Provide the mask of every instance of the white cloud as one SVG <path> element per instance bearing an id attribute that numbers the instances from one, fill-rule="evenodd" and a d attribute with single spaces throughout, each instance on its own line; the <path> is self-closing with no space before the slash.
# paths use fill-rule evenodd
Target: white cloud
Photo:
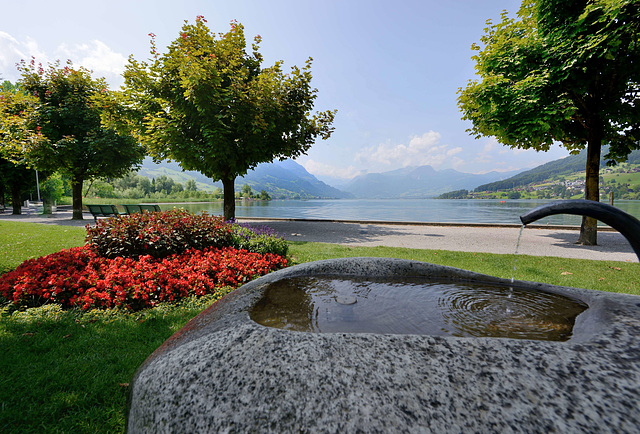
<path id="1" fill-rule="evenodd" d="M 324 176 L 342 179 L 351 179 L 361 174 L 361 171 L 352 166 L 345 168 L 338 167 L 312 160 L 307 160 L 303 162 L 298 162 L 310 173 L 317 176 Z"/>
<path id="2" fill-rule="evenodd" d="M 8 33 L 0 31 L 0 74 L 4 80 L 16 81 L 20 75 L 15 65 L 22 60 L 29 61 L 33 55 L 41 62 L 47 60 L 45 54 L 40 48 L 35 40 L 28 38 L 23 41 L 19 41 Z"/>
<path id="3" fill-rule="evenodd" d="M 530 149 L 528 149 L 514 148 L 510 150 L 512 151 L 513 155 L 519 155 L 525 153 L 531 153 L 535 152 L 535 149 L 528 148 Z"/>
<path id="4" fill-rule="evenodd" d="M 418 136 L 412 136 L 407 144 L 394 144 L 389 142 L 380 144 L 376 146 L 365 148 L 356 154 L 356 160 L 365 163 L 378 163 L 390 167 L 398 166 L 403 167 L 409 166 L 430 165 L 436 167 L 440 166 L 445 163 L 451 163 L 453 156 L 462 152 L 462 148 L 458 147 L 452 148 L 448 145 L 444 144 L 440 144 L 441 137 L 440 133 L 434 131 L 430 131 Z"/>
<path id="5" fill-rule="evenodd" d="M 498 142 L 493 138 L 492 138 L 486 142 L 483 148 L 483 153 L 488 153 L 494 150 L 498 147 Z"/>
<path id="6" fill-rule="evenodd" d="M 127 58 L 123 55 L 114 51 L 104 43 L 98 40 L 94 40 L 88 43 L 68 45 L 69 44 L 62 44 L 56 49 L 56 56 L 62 60 L 71 59 L 75 65 L 84 67 L 92 71 L 95 78 L 100 77 L 105 77 L 110 84 L 117 85 L 123 84 L 121 75 L 124 71 Z"/>
<path id="7" fill-rule="evenodd" d="M 93 71 L 93 78 L 105 77 L 112 86 L 119 86 L 123 81 L 121 75 L 127 60 L 125 56 L 113 50 L 102 41 L 96 40 L 81 44 L 60 44 L 50 55 L 43 50 L 36 41 L 31 38 L 20 40 L 5 32 L 0 32 L 0 74 L 2 78 L 12 81 L 19 79 L 20 75 L 16 68 L 16 64 L 22 60 L 29 61 L 33 56 L 36 61 L 44 65 L 58 59 L 63 63 L 69 58 L 75 66 L 82 66 Z"/>

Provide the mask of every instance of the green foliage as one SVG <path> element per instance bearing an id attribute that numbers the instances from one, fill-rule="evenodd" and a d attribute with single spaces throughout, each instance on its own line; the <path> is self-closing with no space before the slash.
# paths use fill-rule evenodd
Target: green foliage
<path id="1" fill-rule="evenodd" d="M 265 201 L 271 200 L 271 198 L 269 194 L 263 188 L 260 193 L 258 197 L 261 200 L 267 200 Z"/>
<path id="2" fill-rule="evenodd" d="M 14 214 L 20 214 L 23 195 L 30 191 L 34 191 L 36 186 L 35 179 L 35 171 L 31 169 L 24 163 L 16 163 L 8 159 L 0 158 L 0 190 L 4 194 L 5 189 L 12 194 L 10 196 Z"/>
<path id="3" fill-rule="evenodd" d="M 477 136 L 494 136 L 502 143 L 511 147 L 546 151 L 554 141 L 560 141 L 570 152 L 584 149 L 594 128 L 598 129 L 598 147 L 602 141 L 610 144 L 607 160 L 625 160 L 630 151 L 640 146 L 640 114 L 637 109 L 638 78 L 640 74 L 640 14 L 633 0 L 607 0 L 568 2 L 561 0 L 525 0 L 518 14 L 518 20 L 511 19 L 504 13 L 499 24 L 489 22 L 481 41 L 484 47 L 472 46 L 479 53 L 473 57 L 480 80 L 470 81 L 465 89 L 460 89 L 458 103 L 464 114 L 463 118 L 472 122 L 471 132 Z"/>
<path id="4" fill-rule="evenodd" d="M 469 191 L 465 189 L 461 189 L 463 190 L 458 190 L 445 193 L 444 193 L 437 197 L 439 199 L 464 199 L 468 197 Z"/>
<path id="5" fill-rule="evenodd" d="M 106 181 L 100 180 L 94 180 L 90 185 L 85 194 L 85 196 L 94 196 L 102 198 L 116 198 L 117 196 L 112 185 Z"/>
<path id="6" fill-rule="evenodd" d="M 4 199 L 5 192 L 10 192 L 11 201 L 14 214 L 21 214 L 22 195 L 35 186 L 35 173 L 26 160 L 25 149 L 35 143 L 40 142 L 43 137 L 29 127 L 29 121 L 34 114 L 35 107 L 37 102 L 36 98 L 20 90 L 20 86 L 15 85 L 8 81 L 4 81 L 0 90 L 0 194 Z"/>
<path id="7" fill-rule="evenodd" d="M 243 184 L 241 188 L 241 193 L 242 197 L 244 197 L 249 198 L 253 196 L 253 194 L 251 186 L 248 184 Z"/>
<path id="8" fill-rule="evenodd" d="M 243 249 L 262 254 L 272 253 L 281 256 L 286 257 L 288 250 L 288 244 L 286 240 L 267 226 L 257 227 L 253 227 L 247 224 L 234 224 L 232 234 L 233 239 L 232 246 L 238 249 Z"/>
<path id="9" fill-rule="evenodd" d="M 218 199 L 222 197 L 221 190 L 212 192 L 198 191 L 195 181 L 189 179 L 186 183 L 186 188 L 180 183 L 165 175 L 160 176 L 151 180 L 145 176 L 138 175 L 134 172 L 129 172 L 120 178 L 112 179 L 101 179 L 93 182 L 87 190 L 85 195 L 85 199 L 94 197 L 101 198 L 136 199 L 150 199 L 170 201 L 185 200 L 203 199 L 214 200 Z"/>
<path id="10" fill-rule="evenodd" d="M 606 158 L 609 164 L 624 161 L 632 150 L 640 148 L 639 78 L 640 74 L 640 11 L 635 0 L 583 0 L 568 2 L 564 0 L 524 0 L 515 21 L 503 13 L 501 22 L 494 25 L 490 20 L 481 41 L 483 47 L 474 44 L 476 67 L 480 80 L 470 81 L 464 89 L 460 89 L 458 103 L 463 112 L 463 119 L 473 122 L 469 131 L 477 136 L 493 136 L 509 147 L 545 151 L 555 142 L 560 142 L 568 150 L 574 152 L 587 148 L 585 199 L 597 200 L 599 196 L 599 162 L 603 143 L 611 144 Z M 596 245 L 596 219 L 584 218 L 579 242 L 590 245 Z"/>
<path id="11" fill-rule="evenodd" d="M 136 110 L 129 113 L 129 123 L 121 124 L 119 128 L 133 131 L 155 159 L 176 159 L 185 170 L 197 170 L 216 181 L 222 180 L 225 190 L 225 218 L 230 219 L 235 215 L 233 180 L 263 162 L 298 156 L 306 152 L 318 136 L 326 139 L 331 135 L 334 112 L 328 111 L 310 115 L 317 91 L 311 88 L 311 58 L 302 69 L 294 66 L 288 75 L 283 71 L 281 61 L 266 69 L 261 66 L 262 56 L 259 52 L 260 36 L 254 39 L 251 54 L 247 53 L 243 26 L 233 21 L 227 33 L 216 35 L 209 30 L 203 17 L 199 16 L 194 24 L 185 23 L 178 38 L 171 43 L 164 54 L 160 55 L 155 47 L 155 35 L 152 35 L 151 49 L 152 57 L 149 61 L 137 61 L 131 57 L 124 74 L 127 99 Z"/>
<path id="12" fill-rule="evenodd" d="M 39 132 L 42 139 L 30 144 L 27 154 L 28 160 L 41 170 L 59 171 L 68 175 L 72 179 L 74 203 L 74 218 L 82 218 L 82 183 L 87 180 L 99 177 L 115 177 L 124 175 L 132 166 L 140 163 L 143 157 L 143 149 L 131 136 L 122 134 L 114 129 L 102 125 L 100 116 L 104 106 L 100 101 L 111 96 L 104 79 L 93 79 L 89 71 L 83 68 L 74 69 L 70 62 L 63 67 L 58 63 L 50 65 L 46 69 L 32 61 L 29 65 L 23 61 L 19 68 L 23 74 L 19 84 L 24 90 L 39 99 L 34 114 L 29 122 L 31 129 Z M 109 109 L 115 110 L 113 103 Z"/>
<path id="13" fill-rule="evenodd" d="M 271 253 L 285 257 L 287 253 L 287 242 L 268 227 L 255 227 L 225 222 L 222 217 L 210 216 L 206 213 L 195 214 L 183 209 L 174 209 L 168 211 L 152 213 L 143 212 L 117 218 L 101 219 L 92 227 L 88 226 L 86 242 L 98 255 L 108 258 L 125 257 L 137 257 L 141 255 L 149 255 L 156 258 L 160 258 L 179 253 L 192 248 L 196 249 L 232 247 L 262 254 Z"/>
<path id="14" fill-rule="evenodd" d="M 490 191 L 505 190 L 519 187 L 538 182 L 544 181 L 556 175 L 566 175 L 585 170 L 586 152 L 582 150 L 579 154 L 570 156 L 544 164 L 533 169 L 523 172 L 505 180 L 495 182 L 478 186 L 474 191 L 478 192 L 485 191 Z M 604 159 L 601 159 L 601 165 L 604 165 Z M 640 156 L 640 151 L 636 153 Z"/>
<path id="15" fill-rule="evenodd" d="M 185 251 L 191 248 L 202 249 L 209 247 L 219 248 L 232 245 L 231 225 L 224 222 L 221 217 L 210 216 L 205 213 L 196 215 L 181 208 L 162 212 L 144 212 L 115 218 L 101 219 L 92 227 L 87 226 L 87 236 L 86 243 L 99 255 L 106 258 L 127 257 L 136 257 L 140 255 L 149 255 L 156 258 L 160 258 Z"/>
<path id="16" fill-rule="evenodd" d="M 31 129 L 29 125 L 30 120 L 34 115 L 35 108 L 37 104 L 37 98 L 30 94 L 19 90 L 20 86 L 11 84 L 9 81 L 5 81 L 0 92 L 0 157 L 8 160 L 16 164 L 25 164 L 25 154 L 24 149 L 30 145 L 39 141 L 42 139 L 37 130 Z"/>
<path id="17" fill-rule="evenodd" d="M 41 196 L 45 199 L 49 200 L 54 201 L 60 200 L 63 196 L 65 191 L 64 186 L 64 181 L 62 175 L 57 172 L 52 175 L 46 178 L 47 179 L 40 184 L 40 190 Z"/>

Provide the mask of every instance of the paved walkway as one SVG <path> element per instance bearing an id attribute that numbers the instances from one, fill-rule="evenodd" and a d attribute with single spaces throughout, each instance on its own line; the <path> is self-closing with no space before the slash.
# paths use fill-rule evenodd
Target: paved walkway
<path id="1" fill-rule="evenodd" d="M 322 242 L 356 246 L 381 246 L 508 254 L 514 254 L 520 231 L 519 227 L 512 225 L 448 225 L 440 226 L 436 224 L 398 224 L 355 222 L 338 222 L 328 221 L 248 219 L 240 218 L 239 222 L 249 222 L 253 224 L 270 226 L 288 240 L 312 242 Z M 552 229 L 531 227 L 522 231 L 518 253 L 537 256 L 553 256 L 570 258 L 638 262 L 638 258 L 625 238 L 617 232 L 600 231 L 598 235 L 598 246 L 587 247 L 574 244 L 578 237 L 579 232 L 574 229 Z M 71 220 L 71 211 L 61 211 L 47 216 L 36 214 L 14 216 L 5 212 L 0 215 L 0 221 L 15 221 L 83 227 L 94 222 L 90 214 L 86 212 L 84 221 Z"/>
<path id="2" fill-rule="evenodd" d="M 511 254 L 515 252 L 521 228 L 511 225 L 478 226 L 391 224 L 378 224 L 310 221 L 277 221 L 240 219 L 241 222 L 252 221 L 257 225 L 266 224 L 284 236 L 287 240 L 334 243 L 347 245 L 399 247 L 488 253 Z M 627 240 L 618 232 L 600 231 L 598 235 L 598 246 L 583 246 L 575 244 L 580 232 L 574 229 L 525 228 L 520 239 L 519 254 L 539 256 L 554 256 L 570 258 L 638 262 L 638 259 Z"/>

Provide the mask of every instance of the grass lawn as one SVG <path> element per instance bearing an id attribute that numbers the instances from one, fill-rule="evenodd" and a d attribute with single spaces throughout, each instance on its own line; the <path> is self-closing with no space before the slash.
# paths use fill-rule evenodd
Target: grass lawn
<path id="1" fill-rule="evenodd" d="M 14 269 L 24 261 L 53 253 L 66 248 L 83 245 L 86 233 L 85 229 L 81 227 L 50 225 L 18 222 L 0 221 L 0 274 Z"/>
<path id="2" fill-rule="evenodd" d="M 128 383 L 136 369 L 154 349 L 210 303 L 211 299 L 190 299 L 177 306 L 164 306 L 134 314 L 115 311 L 81 313 L 77 311 L 60 311 L 55 305 L 7 315 L 0 310 L 0 389 L 0 432 L 13 433 L 71 432 L 75 433 L 120 432 L 124 430 L 127 391 Z M 330 244 L 295 242 L 290 244 L 290 256 L 297 263 L 330 258 L 365 256 L 406 258 L 452 266 L 507 278 L 511 278 L 516 258 L 516 279 L 636 294 L 640 285 L 640 264 L 522 256 L 378 247 L 348 247 Z M 0 273 L 13 269 L 23 260 L 48 254 L 67 247 L 83 245 L 85 232 L 83 228 L 8 222 L 0 222 Z"/>

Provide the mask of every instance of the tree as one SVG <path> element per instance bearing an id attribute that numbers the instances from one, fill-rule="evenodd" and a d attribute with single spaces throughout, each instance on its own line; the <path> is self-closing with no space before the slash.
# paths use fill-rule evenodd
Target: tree
<path id="1" fill-rule="evenodd" d="M 114 103 L 115 98 L 111 96 L 104 79 L 92 79 L 89 71 L 83 68 L 74 69 L 70 61 L 62 68 L 58 62 L 45 69 L 33 60 L 28 64 L 24 61 L 18 66 L 23 75 L 19 83 L 23 89 L 39 100 L 32 121 L 32 129 L 38 131 L 45 140 L 40 140 L 31 144 L 27 152 L 29 160 L 40 170 L 58 170 L 70 177 L 72 185 L 73 219 L 82 219 L 82 189 L 84 181 L 100 177 L 118 177 L 124 175 L 132 166 L 140 164 L 144 155 L 144 149 L 135 142 L 134 138 L 101 124 L 100 113 L 104 109 L 102 100 L 109 101 L 111 113 L 116 113 L 118 109 Z"/>
<path id="2" fill-rule="evenodd" d="M 0 90 L 0 156 L 9 160 L 17 164 L 25 164 L 25 153 L 28 147 L 34 142 L 41 139 L 41 135 L 31 129 L 29 125 L 29 121 L 33 116 L 34 111 L 37 104 L 37 99 L 21 90 L 18 85 L 14 85 L 8 81 L 4 81 Z"/>
<path id="3" fill-rule="evenodd" d="M 172 178 L 170 178 L 165 175 L 162 175 L 155 180 L 155 191 L 161 193 L 168 195 L 172 193 L 175 182 Z"/>
<path id="4" fill-rule="evenodd" d="M 463 113 L 463 118 L 472 122 L 471 132 L 477 136 L 495 136 L 499 142 L 510 147 L 546 151 L 556 141 L 573 153 L 587 148 L 585 199 L 599 201 L 599 168 L 602 144 L 610 144 L 605 158 L 609 166 L 624 161 L 631 151 L 640 147 L 640 110 L 639 106 L 640 74 L 640 10 L 637 0 L 525 0 L 518 13 L 518 20 L 510 19 L 504 11 L 500 24 L 489 23 L 481 40 L 483 47 L 474 44 L 476 67 L 480 80 L 470 81 L 464 89 L 460 89 L 458 103 Z M 593 245 L 597 243 L 596 220 L 584 218 L 578 243 Z"/>
<path id="5" fill-rule="evenodd" d="M 333 130 L 334 111 L 321 112 L 310 115 L 318 89 L 311 89 L 311 58 L 302 69 L 294 66 L 289 74 L 283 73 L 281 61 L 266 69 L 261 66 L 263 59 L 258 51 L 261 38 L 257 36 L 252 45 L 253 53 L 247 53 L 243 26 L 234 21 L 227 33 L 216 35 L 209 30 L 203 17 L 198 16 L 194 25 L 185 22 L 179 37 L 169 45 L 165 54 L 160 55 L 156 49 L 154 35 L 150 34 L 152 59 L 140 62 L 130 58 L 124 75 L 127 98 L 136 110 L 130 112 L 130 123 L 119 128 L 131 128 L 156 160 L 171 159 L 177 161 L 184 170 L 197 170 L 216 181 L 221 180 L 224 188 L 224 217 L 229 220 L 235 217 L 234 180 L 260 163 L 280 159 L 293 158 L 306 152 L 318 136 L 326 140 Z"/>
<path id="6" fill-rule="evenodd" d="M 267 191 L 263 189 L 264 190 L 261 190 L 258 197 L 260 200 L 269 201 L 271 200 L 271 198 Z"/>
<path id="7" fill-rule="evenodd" d="M 253 195 L 252 189 L 250 185 L 248 184 L 244 184 L 241 188 L 241 196 L 247 198 L 251 198 Z"/>
<path id="8" fill-rule="evenodd" d="M 17 215 L 21 214 L 22 200 L 23 193 L 35 186 L 35 171 L 23 164 L 19 164 L 0 157 L 0 184 L 8 186 L 11 195 L 12 209 L 12 214 Z"/>
<path id="9" fill-rule="evenodd" d="M 197 191 L 197 185 L 195 181 L 196 180 L 190 179 L 186 181 L 185 186 L 185 191 L 189 192 L 193 192 Z"/>
<path id="10" fill-rule="evenodd" d="M 35 185 L 35 171 L 30 168 L 26 159 L 26 150 L 31 144 L 40 140 L 40 136 L 29 128 L 28 123 L 33 113 L 37 100 L 21 90 L 19 86 L 8 81 L 4 81 L 0 90 L 0 183 L 3 187 L 3 197 L 6 185 L 11 193 L 12 209 L 12 214 L 21 214 L 22 193 Z"/>

